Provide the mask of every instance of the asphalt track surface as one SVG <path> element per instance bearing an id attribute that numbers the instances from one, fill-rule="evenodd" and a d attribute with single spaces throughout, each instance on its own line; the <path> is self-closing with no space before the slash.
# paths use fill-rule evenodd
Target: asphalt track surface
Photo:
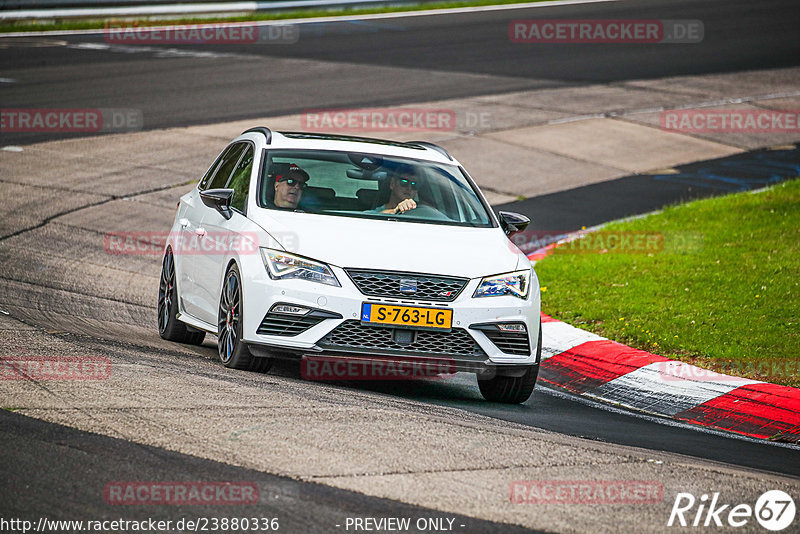
<path id="1" fill-rule="evenodd" d="M 106 503 L 97 497 L 102 493 L 101 480 L 202 480 L 245 481 L 257 484 L 261 498 L 257 515 L 261 518 L 279 518 L 280 531 L 299 532 L 335 531 L 349 517 L 378 517 L 449 518 L 467 531 L 494 533 L 532 532 L 526 528 L 440 512 L 313 483 L 308 483 L 224 464 L 40 421 L 0 410 L 0 441 L 6 451 L 15 450 L 14 454 L 0 454 L 0 465 L 6 482 L 0 486 L 2 516 L 20 518 L 37 522 L 38 518 L 88 520 L 123 517 L 127 520 L 172 520 L 220 517 L 220 506 L 176 505 L 152 505 L 144 507 L 125 507 L 115 516 Z M 235 510 L 226 517 L 246 517 L 249 513 Z M 26 492 L 15 491 L 15 484 L 25 487 Z"/>
<path id="2" fill-rule="evenodd" d="M 149 129 L 296 112 L 307 108 L 385 105 L 543 87 L 556 87 L 684 74 L 698 74 L 798 65 L 800 36 L 797 31 L 800 9 L 796 2 L 652 2 L 609 3 L 525 10 L 382 20 L 365 23 L 313 24 L 303 30 L 299 44 L 289 47 L 220 46 L 203 49 L 238 57 L 180 58 L 166 62 L 151 50 L 137 51 L 75 49 L 68 46 L 37 46 L 36 39 L 0 47 L 0 73 L 7 78 L 24 80 L 26 84 L 0 84 L 0 102 L 7 107 L 125 107 L 143 109 Z M 49 512 L 87 510 L 81 492 L 97 493 L 89 476 L 82 477 L 86 452 L 96 455 L 97 471 L 120 472 L 120 480 L 136 468 L 135 479 L 165 480 L 189 473 L 196 478 L 251 479 L 289 497 L 275 507 L 303 527 L 301 511 L 310 499 L 330 505 L 314 511 L 322 525 L 341 515 L 407 514 L 417 516 L 435 512 L 322 486 L 302 484 L 261 473 L 231 474 L 232 467 L 1 412 L 3 453 L 0 460 L 7 482 L 0 487 L 6 510 L 38 516 Z M 467 379 L 450 383 L 346 384 L 342 387 L 377 391 L 417 401 L 450 406 L 575 436 L 675 453 L 800 477 L 796 450 L 639 418 L 579 401 L 541 387 L 525 406 L 497 408 L 481 401 L 475 385 Z M 619 18 L 700 19 L 705 27 L 704 47 L 623 45 L 527 47 L 508 43 L 505 32 L 510 18 Z M 647 195 L 636 195 L 624 179 L 503 206 L 538 215 L 539 227 L 570 229 L 587 222 L 568 219 L 557 203 L 582 198 L 617 198 L 626 191 L 625 202 L 594 202 L 590 220 L 596 223 L 654 209 L 680 198 L 725 192 L 727 185 L 708 191 L 699 176 L 695 183 L 660 180 L 663 188 L 647 188 Z M 3 134 L 2 145 L 48 140 L 52 134 Z M 66 43 L 102 43 L 102 36 L 59 36 Z M 297 378 L 300 371 L 291 363 L 280 363 L 272 373 Z M 384 75 L 385 66 L 408 68 L 402 81 Z M 25 498 L 11 492 L 11 481 L 35 487 Z M 47 495 L 52 487 L 71 487 L 75 499 Z M 494 531 L 495 524 L 469 519 L 479 531 Z M 289 60 L 320 60 L 331 66 L 298 63 Z M 267 72 L 258 57 L 276 59 Z M 753 177 L 746 189 L 756 188 L 761 178 Z M 204 351 L 214 354 L 207 342 Z"/>
<path id="3" fill-rule="evenodd" d="M 515 211 L 527 215 L 532 221 L 530 229 L 543 233 L 547 231 L 568 232 L 591 227 L 607 222 L 656 211 L 666 206 L 707 197 L 763 188 L 800 175 L 800 146 L 789 150 L 776 150 L 760 149 L 727 157 L 679 166 L 668 174 L 638 174 L 495 206 L 497 210 Z M 524 239 L 518 245 L 526 243 Z"/>
<path id="4" fill-rule="evenodd" d="M 383 393 L 423 402 L 462 409 L 503 420 L 574 436 L 606 442 L 680 454 L 745 467 L 800 477 L 800 466 L 797 461 L 798 449 L 774 444 L 766 444 L 758 440 L 743 439 L 723 432 L 710 432 L 694 427 L 652 417 L 633 416 L 626 410 L 615 410 L 598 402 L 584 401 L 573 396 L 538 384 L 531 399 L 519 406 L 498 406 L 484 402 L 472 380 L 468 375 L 458 375 L 444 384 L 440 382 L 410 381 L 388 383 L 337 383 L 341 386 Z M 291 362 L 280 362 L 270 372 L 293 378 L 300 378 L 299 365 Z"/>
<path id="5" fill-rule="evenodd" d="M 0 39 L 0 71 L 3 77 L 25 83 L 0 83 L 0 106 L 19 108 L 130 108 L 142 110 L 145 130 L 302 112 L 307 109 L 379 106 L 542 88 L 569 87 L 595 83 L 795 66 L 800 56 L 800 4 L 792 0 L 753 2 L 746 0 L 632 0 L 567 6 L 341 22 L 301 24 L 298 43 L 287 45 L 226 44 L 182 45 L 159 46 L 152 43 L 106 44 L 102 34 Z M 514 19 L 640 19 L 701 20 L 705 29 L 702 45 L 690 44 L 518 44 L 508 40 L 508 25 Z M 3 145 L 48 140 L 53 134 L 7 133 L 1 137 Z"/>

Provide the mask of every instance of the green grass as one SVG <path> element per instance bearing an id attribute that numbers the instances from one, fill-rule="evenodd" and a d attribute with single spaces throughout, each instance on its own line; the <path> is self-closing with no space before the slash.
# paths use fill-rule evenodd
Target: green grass
<path id="1" fill-rule="evenodd" d="M 143 17 L 136 18 L 122 17 L 110 19 L 84 19 L 46 20 L 39 22 L 28 20 L 0 23 L 0 33 L 32 31 L 45 31 L 91 29 L 103 29 L 108 20 L 124 20 L 128 22 L 138 22 L 140 26 L 154 26 L 188 24 L 206 24 L 218 22 L 238 22 L 293 19 L 338 16 L 358 15 L 455 8 L 524 3 L 536 3 L 544 0 L 465 0 L 463 1 L 431 2 L 427 3 L 378 7 L 315 9 L 276 12 L 254 13 L 243 16 L 228 17 L 223 15 L 217 16 L 186 18 L 171 18 L 163 19 Z"/>
<path id="2" fill-rule="evenodd" d="M 798 387 L 800 383 L 800 313 L 800 180 L 796 179 L 757 193 L 741 193 L 678 205 L 641 219 L 606 226 L 603 231 L 643 231 L 663 234 L 663 250 L 655 253 L 566 253 L 549 256 L 535 266 L 543 289 L 543 312 L 564 321 L 628 345 L 718 371 Z"/>

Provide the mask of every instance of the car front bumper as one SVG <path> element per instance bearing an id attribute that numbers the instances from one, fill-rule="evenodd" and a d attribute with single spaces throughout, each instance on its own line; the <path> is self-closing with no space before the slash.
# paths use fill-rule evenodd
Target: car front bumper
<path id="1" fill-rule="evenodd" d="M 300 280 L 272 280 L 266 274 L 262 265 L 250 268 L 260 268 L 263 275 L 244 277 L 244 312 L 243 339 L 257 355 L 284 353 L 300 356 L 306 354 L 348 355 L 359 358 L 447 359 L 458 371 L 489 372 L 497 368 L 504 368 L 510 373 L 538 363 L 537 351 L 540 323 L 540 301 L 538 279 L 533 274 L 528 298 L 524 300 L 513 296 L 472 298 L 481 278 L 471 279 L 452 302 L 431 302 L 420 300 L 375 297 L 364 295 L 341 268 L 330 266 L 342 286 L 337 287 Z M 359 321 L 363 302 L 445 309 L 453 310 L 452 328 L 448 330 L 425 330 L 401 327 L 377 326 Z M 303 316 L 269 313 L 275 304 L 287 304 L 311 310 Z M 491 327 L 498 323 L 521 323 L 525 325 L 526 333 L 509 335 Z"/>

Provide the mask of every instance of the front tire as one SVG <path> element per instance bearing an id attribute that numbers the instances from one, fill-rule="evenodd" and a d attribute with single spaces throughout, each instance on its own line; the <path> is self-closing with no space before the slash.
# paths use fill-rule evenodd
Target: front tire
<path id="1" fill-rule="evenodd" d="M 523 403 L 529 399 L 533 392 L 538 376 L 541 359 L 542 331 L 540 321 L 537 351 L 536 364 L 529 367 L 523 375 L 518 377 L 504 376 L 496 376 L 493 378 L 485 380 L 478 380 L 478 384 L 482 395 L 487 401 L 514 404 Z"/>
<path id="2" fill-rule="evenodd" d="M 158 298 L 158 323 L 159 333 L 162 338 L 171 341 L 195 345 L 200 345 L 204 340 L 205 332 L 190 329 L 187 325 L 177 319 L 178 307 L 178 298 L 175 271 L 174 257 L 171 249 L 167 249 L 162 264 Z"/>
<path id="3" fill-rule="evenodd" d="M 243 319 L 242 311 L 243 304 L 241 278 L 237 264 L 232 264 L 226 274 L 221 292 L 218 316 L 218 351 L 220 359 L 226 367 L 263 373 L 268 371 L 272 363 L 272 359 L 256 357 L 251 354 L 246 344 L 242 341 Z"/>

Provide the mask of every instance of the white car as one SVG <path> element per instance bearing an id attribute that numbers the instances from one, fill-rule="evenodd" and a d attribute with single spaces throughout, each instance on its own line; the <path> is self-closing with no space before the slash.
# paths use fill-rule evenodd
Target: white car
<path id="1" fill-rule="evenodd" d="M 477 373 L 480 391 L 487 400 L 516 404 L 529 399 L 537 379 L 541 350 L 540 293 L 538 280 L 528 259 L 507 237 L 530 223 L 523 215 L 501 212 L 496 216 L 469 175 L 443 148 L 424 142 L 397 142 L 345 136 L 271 131 L 261 126 L 246 131 L 227 146 L 194 189 L 181 198 L 164 255 L 158 301 L 159 335 L 171 341 L 200 344 L 206 332 L 217 335 L 220 360 L 228 367 L 266 372 L 276 357 L 345 359 L 364 362 L 446 362 L 450 370 Z"/>

